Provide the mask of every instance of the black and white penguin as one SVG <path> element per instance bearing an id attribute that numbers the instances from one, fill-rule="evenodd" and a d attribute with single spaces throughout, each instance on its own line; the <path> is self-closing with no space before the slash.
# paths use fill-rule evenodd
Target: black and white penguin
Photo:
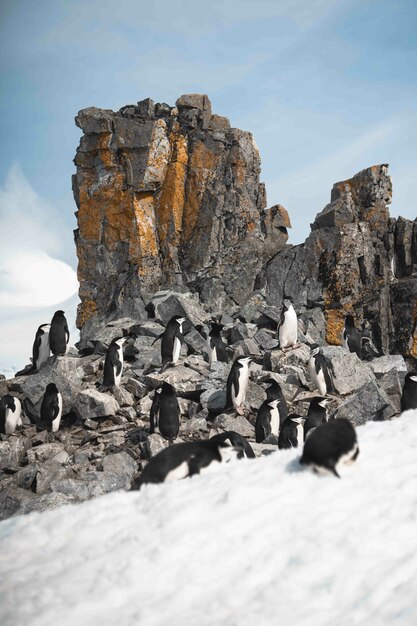
<path id="1" fill-rule="evenodd" d="M 21 412 L 21 403 L 18 398 L 10 395 L 5 395 L 0 401 L 0 432 L 3 434 L 10 435 L 15 431 L 16 427 L 22 425 Z"/>
<path id="2" fill-rule="evenodd" d="M 39 370 L 43 363 L 50 357 L 49 334 L 51 326 L 50 324 L 41 324 L 36 332 L 35 339 L 33 344 L 32 353 L 32 361 L 33 369 Z"/>
<path id="3" fill-rule="evenodd" d="M 280 431 L 278 442 L 278 449 L 286 449 L 300 446 L 304 439 L 303 422 L 305 418 L 292 412 L 284 422 Z"/>
<path id="4" fill-rule="evenodd" d="M 210 440 L 213 441 L 230 444 L 232 446 L 237 450 L 241 449 L 241 453 L 238 453 L 238 458 L 255 458 L 255 454 L 250 444 L 245 437 L 238 433 L 234 431 L 227 431 L 213 436 Z"/>
<path id="5" fill-rule="evenodd" d="M 237 460 L 242 448 L 237 449 L 224 442 L 210 440 L 176 444 L 163 450 L 150 460 L 139 477 L 132 483 L 131 490 L 138 490 L 145 484 L 166 482 L 180 479 L 218 469 L 221 464 Z"/>
<path id="6" fill-rule="evenodd" d="M 162 368 L 164 369 L 167 365 L 171 363 L 175 366 L 178 361 L 182 345 L 184 341 L 184 338 L 182 334 L 183 326 L 183 322 L 187 319 L 178 315 L 171 318 L 161 336 L 162 338 L 161 346 Z"/>
<path id="7" fill-rule="evenodd" d="M 409 372 L 406 376 L 401 398 L 401 412 L 411 409 L 417 409 L 417 372 Z"/>
<path id="8" fill-rule="evenodd" d="M 331 473 L 340 478 L 338 471 L 339 465 L 346 463 L 350 463 L 356 460 L 359 454 L 359 448 L 355 428 L 349 420 L 340 418 L 322 424 L 314 429 L 305 441 L 303 452 L 299 463 L 309 466 L 317 473 Z"/>
<path id="9" fill-rule="evenodd" d="M 227 379 L 226 398 L 226 409 L 230 409 L 234 407 L 238 414 L 243 415 L 246 396 L 249 380 L 249 372 L 250 364 L 252 360 L 251 357 L 239 356 L 233 363 Z"/>
<path id="10" fill-rule="evenodd" d="M 65 319 L 64 311 L 60 310 L 55 312 L 51 322 L 49 333 L 49 343 L 50 349 L 54 356 L 62 355 L 66 353 L 70 335 L 66 318 Z"/>
<path id="11" fill-rule="evenodd" d="M 280 399 L 268 400 L 268 399 L 262 403 L 258 410 L 255 428 L 256 443 L 262 443 L 269 435 L 274 435 L 278 438 L 280 427 L 280 415 L 278 406 L 280 402 Z"/>
<path id="12" fill-rule="evenodd" d="M 270 386 L 266 389 L 267 399 L 269 401 L 277 399 L 279 400 L 278 408 L 280 416 L 280 428 L 288 415 L 288 409 L 286 401 L 280 385 L 276 380 L 271 378 L 269 380 Z"/>
<path id="13" fill-rule="evenodd" d="M 217 361 L 228 363 L 229 357 L 226 344 L 223 341 L 221 337 L 221 331 L 224 327 L 223 325 L 215 322 L 211 322 L 211 329 L 209 332 L 207 339 L 207 352 L 210 366 Z"/>
<path id="14" fill-rule="evenodd" d="M 298 325 L 297 315 L 290 300 L 286 299 L 283 302 L 280 321 L 279 325 L 278 334 L 280 349 L 285 352 L 286 351 L 297 347 Z"/>
<path id="15" fill-rule="evenodd" d="M 359 358 L 361 358 L 361 348 L 362 344 L 361 339 L 361 335 L 360 331 L 356 328 L 353 316 L 348 314 L 345 318 L 345 323 L 343 333 L 343 344 L 346 349 L 352 353 L 356 353 Z"/>
<path id="16" fill-rule="evenodd" d="M 381 355 L 380 354 L 373 343 L 371 338 L 367 336 L 361 336 L 361 360 L 369 361 Z"/>
<path id="17" fill-rule="evenodd" d="M 54 383 L 49 383 L 46 388 L 42 401 L 40 412 L 40 416 L 39 427 L 56 433 L 59 429 L 62 414 L 63 402 L 62 395 Z"/>
<path id="18" fill-rule="evenodd" d="M 127 338 L 125 337 L 119 337 L 112 340 L 106 354 L 104 366 L 103 379 L 103 386 L 108 387 L 119 386 L 123 370 L 124 359 L 123 354 L 123 346 Z"/>
<path id="19" fill-rule="evenodd" d="M 327 408 L 329 401 L 326 397 L 317 396 L 311 399 L 306 419 L 304 423 L 304 439 L 306 439 L 309 432 L 311 434 L 312 430 L 322 424 L 328 421 L 328 417 Z"/>
<path id="20" fill-rule="evenodd" d="M 163 437 L 169 441 L 171 446 L 173 442 L 178 436 L 180 424 L 180 410 L 175 390 L 169 383 L 164 382 L 160 391 L 155 392 L 150 414 L 150 419 L 151 425 L 150 432 L 159 433 Z"/>
<path id="21" fill-rule="evenodd" d="M 325 358 L 320 348 L 317 344 L 312 344 L 310 357 L 308 363 L 308 369 L 311 380 L 322 396 L 326 395 L 332 391 L 332 382 L 328 366 Z"/>

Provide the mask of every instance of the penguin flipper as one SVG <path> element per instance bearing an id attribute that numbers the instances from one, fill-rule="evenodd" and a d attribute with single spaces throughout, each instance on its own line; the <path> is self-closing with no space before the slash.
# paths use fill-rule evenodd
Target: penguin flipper
<path id="1" fill-rule="evenodd" d="M 122 363 L 119 358 L 118 354 L 116 351 L 114 358 L 114 364 L 116 376 L 119 376 L 122 370 Z"/>
<path id="2" fill-rule="evenodd" d="M 152 434 L 155 432 L 155 428 L 157 425 L 156 421 L 157 414 L 159 410 L 160 404 L 160 393 L 157 392 L 159 391 L 155 391 L 155 393 L 151 407 L 150 412 L 150 428 L 149 433 Z"/>
<path id="3" fill-rule="evenodd" d="M 67 323 L 66 321 L 64 325 L 64 329 L 66 340 L 66 344 L 68 344 L 70 336 L 70 334 Z"/>
<path id="4" fill-rule="evenodd" d="M 165 331 L 163 332 L 155 338 L 151 345 L 152 346 L 160 339 L 163 337 Z"/>

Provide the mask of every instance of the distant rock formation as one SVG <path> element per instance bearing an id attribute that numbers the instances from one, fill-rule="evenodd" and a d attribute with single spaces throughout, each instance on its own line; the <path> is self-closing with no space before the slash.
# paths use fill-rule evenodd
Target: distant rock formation
<path id="1" fill-rule="evenodd" d="M 280 306 L 284 297 L 289 296 L 318 341 L 339 345 L 345 315 L 351 312 L 371 337 L 378 351 L 417 357 L 417 221 L 390 218 L 388 208 L 393 193 L 387 165 L 375 165 L 332 187 L 331 201 L 316 218 L 305 244 L 288 246 L 289 213 L 279 204 L 266 210 L 266 191 L 260 177 L 260 156 L 251 133 L 231 128 L 227 118 L 212 114 L 210 101 L 207 95 L 189 94 L 179 97 L 174 108 L 148 99 L 122 108 L 119 112 L 90 108 L 80 111 L 75 122 L 84 132 L 74 160 L 78 170 L 73 178 L 74 195 L 78 206 L 76 239 L 81 302 L 77 322 L 81 332 L 81 346 L 110 320 L 123 317 L 144 318 L 155 293 L 164 289 L 195 292 L 206 312 L 226 311 L 253 321 L 268 305 Z"/>

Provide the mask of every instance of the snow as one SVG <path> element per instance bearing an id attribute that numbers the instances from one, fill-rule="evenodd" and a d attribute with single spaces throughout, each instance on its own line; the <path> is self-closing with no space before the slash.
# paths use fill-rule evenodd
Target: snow
<path id="1" fill-rule="evenodd" d="M 116 492 L 85 503 L 7 520 L 0 524 L 1 609 L 0 622 L 3 626 L 96 625 L 244 626 L 248 625 L 319 626 L 417 624 L 417 411 L 409 411 L 395 421 L 369 423 L 357 430 L 361 453 L 356 464 L 344 469 L 341 481 L 333 477 L 319 477 L 299 467 L 297 450 L 282 451 L 261 459 L 240 461 L 223 467 L 219 472 L 164 485 L 149 485 L 140 492 Z"/>

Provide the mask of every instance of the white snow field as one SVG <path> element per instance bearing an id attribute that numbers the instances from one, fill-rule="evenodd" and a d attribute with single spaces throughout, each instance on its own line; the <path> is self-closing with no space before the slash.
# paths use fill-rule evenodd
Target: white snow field
<path id="1" fill-rule="evenodd" d="M 361 453 L 357 464 L 344 469 L 341 481 L 332 476 L 320 477 L 299 467 L 297 450 L 278 452 L 265 458 L 235 462 L 215 473 L 174 483 L 147 486 L 140 492 L 117 492 L 89 502 L 8 520 L 0 524 L 1 601 L 0 616 L 1 626 L 98 626 L 265 626 L 417 625 L 417 411 L 409 411 L 396 421 L 371 423 L 357 429 Z"/>

